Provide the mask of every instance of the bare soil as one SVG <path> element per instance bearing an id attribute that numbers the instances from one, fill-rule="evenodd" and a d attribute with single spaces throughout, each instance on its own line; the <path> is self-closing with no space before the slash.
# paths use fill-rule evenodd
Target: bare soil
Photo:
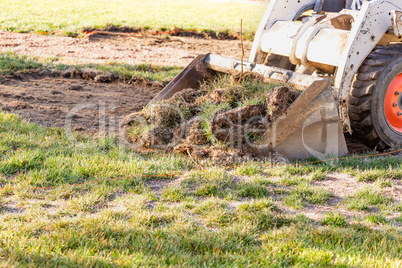
<path id="1" fill-rule="evenodd" d="M 2 110 L 11 111 L 20 115 L 30 121 L 36 123 L 49 127 L 62 127 L 72 130 L 86 132 L 92 134 L 102 134 L 106 132 L 118 131 L 119 124 L 124 116 L 133 112 L 141 110 L 152 98 L 161 89 L 157 87 L 140 87 L 136 85 L 131 85 L 119 82 L 113 83 L 97 83 L 91 80 L 72 78 L 53 77 L 46 75 L 31 74 L 25 76 L 21 79 L 13 79 L 0 77 L 0 107 Z"/>
<path id="2" fill-rule="evenodd" d="M 62 63 L 88 63 L 101 64 L 109 62 L 115 62 L 131 64 L 149 63 L 151 64 L 168 65 L 185 66 L 191 62 L 197 55 L 207 53 L 213 53 L 236 58 L 241 58 L 241 46 L 239 40 L 227 40 L 207 39 L 199 37 L 182 37 L 174 39 L 152 36 L 148 38 L 136 38 L 123 35 L 91 35 L 88 39 L 78 38 L 31 34 L 25 34 L 10 32 L 0 32 L 0 52 L 11 52 L 44 58 L 50 58 L 55 59 Z M 248 41 L 243 41 L 247 60 L 252 43 Z"/>

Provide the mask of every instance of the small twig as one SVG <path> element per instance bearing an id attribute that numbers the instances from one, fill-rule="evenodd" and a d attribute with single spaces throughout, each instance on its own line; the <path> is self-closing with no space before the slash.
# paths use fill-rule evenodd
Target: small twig
<path id="1" fill-rule="evenodd" d="M 243 34 L 243 21 L 241 18 L 241 33 L 240 31 L 241 39 L 241 47 L 242 51 L 241 60 L 241 72 L 239 82 L 242 80 L 243 74 L 243 67 L 244 51 Z"/>
<path id="2" fill-rule="evenodd" d="M 202 166 L 197 163 L 193 158 L 188 148 L 186 149 L 188 150 L 186 150 L 190 158 L 195 165 L 202 168 Z"/>

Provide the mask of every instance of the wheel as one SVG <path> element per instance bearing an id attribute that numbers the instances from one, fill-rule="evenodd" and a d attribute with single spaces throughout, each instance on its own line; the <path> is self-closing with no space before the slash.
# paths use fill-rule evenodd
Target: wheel
<path id="1" fill-rule="evenodd" d="M 361 66 L 354 80 L 351 91 L 349 101 L 349 114 L 353 131 L 356 137 L 369 147 L 380 150 L 388 148 L 393 144 L 402 144 L 402 44 L 392 44 L 384 47 L 379 46 L 371 52 Z"/>

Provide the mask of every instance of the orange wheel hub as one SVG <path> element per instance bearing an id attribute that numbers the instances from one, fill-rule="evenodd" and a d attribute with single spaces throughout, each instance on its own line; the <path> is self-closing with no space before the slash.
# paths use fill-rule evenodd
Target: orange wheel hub
<path id="1" fill-rule="evenodd" d="M 402 72 L 396 76 L 389 86 L 386 93 L 384 105 L 385 115 L 390 126 L 397 132 L 402 133 Z"/>

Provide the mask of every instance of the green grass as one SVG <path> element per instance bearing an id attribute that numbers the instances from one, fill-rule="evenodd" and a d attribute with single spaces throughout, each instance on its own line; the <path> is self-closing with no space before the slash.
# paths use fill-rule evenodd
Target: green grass
<path id="1" fill-rule="evenodd" d="M 402 171 L 398 170 L 392 170 L 394 169 L 387 170 L 379 169 L 381 170 L 374 169 L 373 170 L 369 170 L 362 172 L 358 174 L 357 178 L 359 181 L 372 182 L 381 180 L 394 179 L 402 179 Z"/>
<path id="2" fill-rule="evenodd" d="M 134 77 L 140 77 L 147 80 L 152 81 L 159 81 L 166 84 L 176 76 L 182 69 L 181 67 L 173 66 L 165 66 L 149 64 L 140 64 L 134 65 L 115 63 L 109 63 L 101 65 L 93 65 L 95 64 L 79 66 L 77 68 L 81 69 L 86 67 L 90 67 L 95 68 L 100 71 L 107 72 L 111 72 L 119 75 L 124 77 L 128 80 Z"/>
<path id="3" fill-rule="evenodd" d="M 378 190 L 369 188 L 368 187 L 359 191 L 354 195 L 353 196 L 349 196 L 346 202 L 348 206 L 350 209 L 361 210 L 369 210 L 371 206 L 375 206 L 386 205 L 391 204 L 392 200 L 391 198 L 384 196 L 382 192 Z"/>
<path id="4" fill-rule="evenodd" d="M 23 73 L 31 72 L 36 70 L 40 70 L 44 68 L 43 64 L 39 62 L 34 58 L 26 56 L 14 54 L 15 53 L 0 53 L 0 74 L 8 74 L 10 75 L 22 72 Z"/>
<path id="5" fill-rule="evenodd" d="M 307 205 L 308 203 L 313 204 L 326 204 L 329 199 L 333 196 L 333 193 L 328 190 L 315 186 L 309 184 L 303 183 L 293 188 L 289 196 L 287 196 L 284 203 L 296 209 L 300 209 Z"/>
<path id="6" fill-rule="evenodd" d="M 334 226 L 339 227 L 345 227 L 347 226 L 347 222 L 344 216 L 330 212 L 325 217 L 321 222 L 321 224 L 326 225 Z"/>
<path id="7" fill-rule="evenodd" d="M 351 172 L 357 163 L 360 168 L 358 174 L 374 168 L 387 169 L 400 170 L 400 159 L 391 156 L 340 161 L 337 166 L 324 163 L 307 166 L 289 166 L 281 164 L 271 166 L 249 163 L 242 168 L 228 169 L 216 167 L 209 161 L 205 161 L 203 171 L 188 158 L 171 154 L 153 153 L 142 154 L 120 146 L 118 140 L 112 137 L 95 140 L 76 134 L 70 135 L 61 129 L 43 127 L 28 123 L 12 114 L 0 112 L 0 249 L 0 259 L 3 266 L 33 267 L 78 266 L 98 267 L 103 266 L 168 266 L 283 267 L 294 266 L 301 267 L 316 266 L 397 267 L 401 265 L 402 247 L 400 243 L 402 235 L 396 224 L 400 219 L 389 220 L 377 213 L 355 223 L 350 223 L 343 217 L 337 214 L 324 215 L 322 221 L 318 222 L 303 216 L 283 212 L 281 207 L 285 205 L 280 198 L 275 197 L 275 189 L 285 189 L 281 195 L 312 204 L 324 204 L 331 195 L 309 183 L 324 179 L 324 172 Z M 275 178 L 278 174 L 286 174 L 299 181 L 291 186 L 285 186 Z M 34 190 L 29 187 L 48 186 L 57 186 L 96 181 L 101 182 L 45 190 Z M 185 174 L 172 178 L 157 177 L 161 174 L 179 172 Z M 375 203 L 389 205 L 387 199 L 376 199 Z M 113 182 L 106 179 L 128 177 Z M 148 174 L 152 177 L 135 177 L 141 174 Z M 364 194 L 353 198 L 366 198 Z M 382 228 L 370 228 L 373 224 Z"/>
<path id="8" fill-rule="evenodd" d="M 104 72 L 110 72 L 118 75 L 128 81 L 131 79 L 137 80 L 142 79 L 146 81 L 158 81 L 164 84 L 168 83 L 172 79 L 180 72 L 182 68 L 174 66 L 163 66 L 148 64 L 141 64 L 133 65 L 116 63 L 96 64 L 69 65 L 63 64 L 59 64 L 54 60 L 43 59 L 10 53 L 0 53 L 0 74 L 7 75 L 17 75 L 21 73 L 26 73 L 38 71 L 60 71 L 70 69 L 74 69 L 81 70 L 85 68 L 92 68 Z"/>
<path id="9" fill-rule="evenodd" d="M 367 216 L 367 220 L 375 224 L 385 224 L 390 222 L 382 215 L 374 214 L 372 215 Z"/>
<path id="10" fill-rule="evenodd" d="M 46 32 L 59 31 L 69 34 L 74 34 L 85 29 L 100 28 L 106 28 L 112 25 L 117 26 L 138 27 L 146 29 L 157 29 L 161 30 L 179 28 L 187 30 L 194 29 L 226 33 L 240 31 L 240 19 L 243 19 L 243 26 L 246 36 L 251 36 L 256 30 L 268 4 L 254 3 L 232 3 L 228 2 L 222 3 L 211 1 L 189 0 L 171 0 L 167 1 L 157 0 L 135 0 L 129 1 L 113 0 L 109 1 L 101 0 L 64 1 L 60 0 L 41 0 L 33 2 L 26 0 L 16 1 L 4 0 L 0 12 L 0 26 L 2 30 L 26 32 Z"/>

